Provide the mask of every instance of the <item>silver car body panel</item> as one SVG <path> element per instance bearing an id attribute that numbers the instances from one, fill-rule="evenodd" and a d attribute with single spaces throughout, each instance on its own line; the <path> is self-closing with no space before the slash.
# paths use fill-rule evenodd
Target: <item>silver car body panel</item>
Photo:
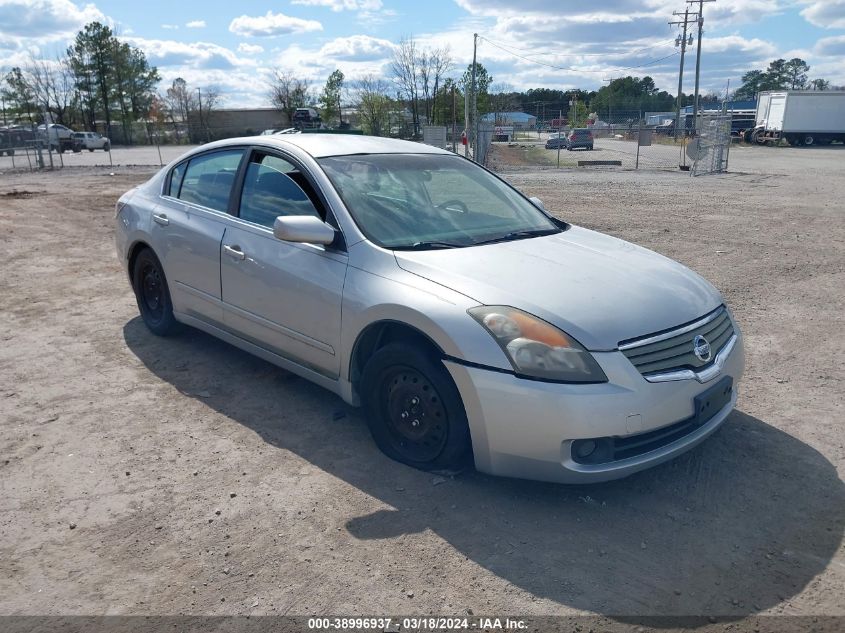
<path id="1" fill-rule="evenodd" d="M 471 248 L 397 253 L 399 265 L 409 271 L 457 290 L 486 305 L 510 305 L 536 315 L 561 328 L 591 351 L 616 349 L 620 341 L 677 326 L 712 311 L 722 303 L 719 293 L 705 280 L 684 266 L 656 253 L 616 238 L 578 227 L 573 227 L 563 233 L 526 240 L 519 240 Z"/>
<path id="2" fill-rule="evenodd" d="M 691 415 L 694 398 L 708 387 L 696 375 L 659 383 L 646 380 L 618 348 L 620 342 L 675 328 L 711 312 L 723 302 L 713 286 L 685 267 L 654 252 L 576 226 L 556 235 L 462 249 L 407 252 L 386 250 L 366 240 L 315 158 L 362 153 L 449 153 L 422 144 L 365 137 L 305 134 L 235 139 L 203 145 L 165 167 L 144 184 L 124 195 L 118 203 L 116 248 L 126 270 L 135 244 L 148 244 L 159 256 L 170 284 L 176 318 L 329 389 L 353 405 L 360 404 L 352 363 L 357 343 L 368 328 L 384 323 L 403 323 L 419 331 L 443 352 L 444 364 L 460 391 L 469 424 L 477 469 L 493 474 L 567 482 L 591 482 L 623 476 L 677 455 L 701 441 L 725 420 L 736 399 L 694 433 L 654 452 L 610 464 L 587 466 L 573 462 L 568 448 L 575 439 L 605 436 L 630 436 L 673 424 Z M 198 153 L 234 146 L 250 146 L 277 150 L 298 162 L 321 191 L 344 237 L 345 250 L 275 240 L 270 229 L 162 195 L 168 172 L 175 164 Z M 480 304 L 509 305 L 530 312 L 565 330 L 590 350 L 609 380 L 605 383 L 575 385 L 517 378 L 500 346 L 466 311 Z M 739 381 L 744 365 L 741 334 L 734 321 L 736 340 L 707 371 L 708 380 L 725 374 Z"/>

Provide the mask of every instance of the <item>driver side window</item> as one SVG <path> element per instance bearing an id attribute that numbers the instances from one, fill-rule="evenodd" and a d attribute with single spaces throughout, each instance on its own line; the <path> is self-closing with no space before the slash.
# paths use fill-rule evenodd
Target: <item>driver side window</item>
<path id="1" fill-rule="evenodd" d="M 239 218 L 271 229 L 277 216 L 313 215 L 317 217 L 321 215 L 298 182 L 303 182 L 303 176 L 292 163 L 273 155 L 255 153 L 247 168 L 241 196 Z"/>

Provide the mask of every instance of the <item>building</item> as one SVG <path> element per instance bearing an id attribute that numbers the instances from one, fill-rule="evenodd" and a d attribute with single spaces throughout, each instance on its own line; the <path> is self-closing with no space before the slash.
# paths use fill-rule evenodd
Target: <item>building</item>
<path id="1" fill-rule="evenodd" d="M 203 111 L 201 122 L 197 111 L 193 111 L 189 114 L 188 121 L 192 136 L 196 136 L 202 140 L 210 140 L 260 134 L 265 129 L 282 129 L 291 127 L 286 114 L 275 108 L 238 108 L 226 109 L 220 108 L 207 112 Z"/>
<path id="2" fill-rule="evenodd" d="M 523 112 L 495 112 L 483 115 L 481 118 L 482 122 L 493 123 L 498 126 L 513 126 L 520 129 L 535 128 L 537 121 L 537 117 Z"/>

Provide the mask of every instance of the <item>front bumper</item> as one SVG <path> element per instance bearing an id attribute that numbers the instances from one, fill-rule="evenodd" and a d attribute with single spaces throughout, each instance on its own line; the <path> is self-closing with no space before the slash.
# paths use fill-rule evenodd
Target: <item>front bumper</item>
<path id="1" fill-rule="evenodd" d="M 744 370 L 743 336 L 737 330 L 737 342 L 718 375 L 703 384 L 693 379 L 659 383 L 649 383 L 622 353 L 617 351 L 592 354 L 608 377 L 608 383 L 579 385 L 550 383 L 521 379 L 511 374 L 463 365 L 453 361 L 444 362 L 462 395 L 471 432 L 476 469 L 490 474 L 565 483 L 590 483 L 620 478 L 669 460 L 700 443 L 723 423 L 736 404 L 737 385 Z M 715 384 L 723 376 L 732 376 L 734 387 L 730 402 L 703 425 L 674 441 L 639 455 L 602 464 L 577 464 L 572 457 L 573 440 L 601 437 L 631 437 L 678 423 L 694 415 L 694 398 Z"/>

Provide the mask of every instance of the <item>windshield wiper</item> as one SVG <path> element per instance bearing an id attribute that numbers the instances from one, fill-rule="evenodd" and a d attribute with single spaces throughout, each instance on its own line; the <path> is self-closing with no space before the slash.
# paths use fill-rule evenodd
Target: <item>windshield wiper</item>
<path id="1" fill-rule="evenodd" d="M 559 233 L 561 229 L 555 228 L 549 229 L 537 229 L 513 231 L 498 237 L 486 240 L 475 242 L 474 245 L 479 245 L 495 243 L 548 235 Z"/>
<path id="2" fill-rule="evenodd" d="M 395 250 L 424 250 L 439 249 L 460 248 L 473 244 L 467 244 L 443 241 L 420 241 L 409 245 L 391 247 Z"/>

